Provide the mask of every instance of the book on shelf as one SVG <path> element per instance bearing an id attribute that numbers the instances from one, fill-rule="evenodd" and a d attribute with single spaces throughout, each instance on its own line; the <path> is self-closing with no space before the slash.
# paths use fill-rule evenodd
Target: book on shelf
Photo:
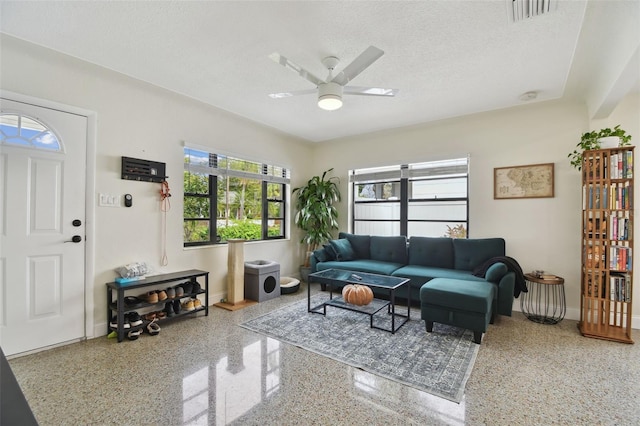
<path id="1" fill-rule="evenodd" d="M 609 251 L 609 269 L 616 271 L 631 271 L 633 262 L 632 261 L 632 249 L 624 242 L 619 244 L 611 245 Z"/>
<path id="2" fill-rule="evenodd" d="M 624 211 L 612 212 L 609 218 L 609 224 L 611 239 L 614 240 L 628 240 L 631 230 L 631 224 L 630 215 L 628 210 Z"/>
<path id="3" fill-rule="evenodd" d="M 633 190 L 632 185 L 629 180 L 625 182 L 624 201 L 624 208 L 627 209 L 631 209 L 632 207 L 632 194 Z"/>
<path id="4" fill-rule="evenodd" d="M 633 185 L 628 181 L 623 182 L 615 182 L 611 184 L 608 198 L 606 190 L 603 196 L 603 200 L 608 200 L 602 202 L 603 207 L 607 204 L 609 209 L 615 210 L 620 209 L 631 209 L 633 204 Z M 593 194 L 589 194 L 588 204 L 589 208 L 594 208 L 594 203 Z"/>
<path id="5" fill-rule="evenodd" d="M 631 302 L 631 278 L 629 274 L 616 274 L 610 274 L 610 299 L 614 301 L 627 302 Z"/>
<path id="6" fill-rule="evenodd" d="M 609 164 L 609 171 L 611 179 L 629 179 L 633 178 L 633 152 L 629 150 L 627 151 L 617 152 L 610 155 Z"/>
<path id="7" fill-rule="evenodd" d="M 531 275 L 541 279 L 554 279 L 558 278 L 557 276 L 546 271 L 540 270 L 535 270 L 529 273 Z"/>
<path id="8" fill-rule="evenodd" d="M 622 155 L 625 153 L 618 153 L 616 154 L 617 160 L 617 168 L 616 175 L 617 173 L 617 178 L 622 178 L 623 176 L 623 158 L 626 156 Z"/>

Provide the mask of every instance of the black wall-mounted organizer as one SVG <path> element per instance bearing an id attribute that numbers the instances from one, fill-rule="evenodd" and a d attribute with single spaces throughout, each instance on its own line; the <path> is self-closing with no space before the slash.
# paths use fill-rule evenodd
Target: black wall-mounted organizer
<path id="1" fill-rule="evenodd" d="M 164 182 L 168 177 L 166 174 L 166 167 L 165 163 L 127 157 L 122 156 L 122 166 L 121 179 L 150 182 Z"/>

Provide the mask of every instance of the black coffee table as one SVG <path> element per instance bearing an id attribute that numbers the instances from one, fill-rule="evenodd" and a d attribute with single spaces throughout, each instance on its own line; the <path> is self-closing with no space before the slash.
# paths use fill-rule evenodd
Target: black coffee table
<path id="1" fill-rule="evenodd" d="M 309 275 L 310 280 L 328 285 L 329 291 L 329 299 L 313 307 L 311 305 L 311 295 L 310 288 L 308 284 L 308 312 L 321 314 L 326 316 L 326 307 L 331 306 L 366 314 L 370 316 L 370 327 L 394 333 L 410 319 L 411 293 L 408 287 L 410 280 L 406 278 L 389 276 L 338 269 L 327 269 Z M 354 284 L 365 285 L 373 289 L 389 290 L 389 300 L 374 299 L 369 305 L 359 306 L 348 303 L 340 296 L 335 298 L 333 294 L 334 286 L 342 286 L 348 284 Z M 395 296 L 395 291 L 402 286 L 407 286 L 408 299 L 407 304 L 407 314 L 396 313 Z M 386 328 L 374 325 L 374 315 L 379 314 L 386 306 L 387 314 L 391 316 L 391 328 Z M 396 327 L 396 317 L 401 321 Z"/>

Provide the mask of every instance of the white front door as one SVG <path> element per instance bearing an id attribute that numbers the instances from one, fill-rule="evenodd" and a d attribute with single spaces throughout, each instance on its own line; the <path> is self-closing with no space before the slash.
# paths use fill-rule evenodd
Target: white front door
<path id="1" fill-rule="evenodd" d="M 85 196 L 87 117 L 0 98 L 0 345 L 7 356 L 85 338 Z"/>

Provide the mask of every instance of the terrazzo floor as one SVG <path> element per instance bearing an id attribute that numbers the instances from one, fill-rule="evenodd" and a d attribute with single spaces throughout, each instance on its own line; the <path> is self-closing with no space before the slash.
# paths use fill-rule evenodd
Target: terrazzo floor
<path id="1" fill-rule="evenodd" d="M 180 319 L 165 324 L 159 336 L 144 335 L 136 341 L 118 342 L 102 337 L 13 359 L 10 364 L 40 425 L 300 425 L 640 425 L 640 342 L 630 345 L 585 338 L 579 334 L 575 321 L 565 320 L 557 325 L 542 325 L 529 321 L 518 311 L 511 317 L 499 317 L 485 335 L 462 402 L 457 404 L 260 335 L 237 326 L 247 320 L 306 297 L 306 289 L 233 312 L 211 307 L 208 316 Z M 634 340 L 640 339 L 640 332 L 634 331 Z"/>

